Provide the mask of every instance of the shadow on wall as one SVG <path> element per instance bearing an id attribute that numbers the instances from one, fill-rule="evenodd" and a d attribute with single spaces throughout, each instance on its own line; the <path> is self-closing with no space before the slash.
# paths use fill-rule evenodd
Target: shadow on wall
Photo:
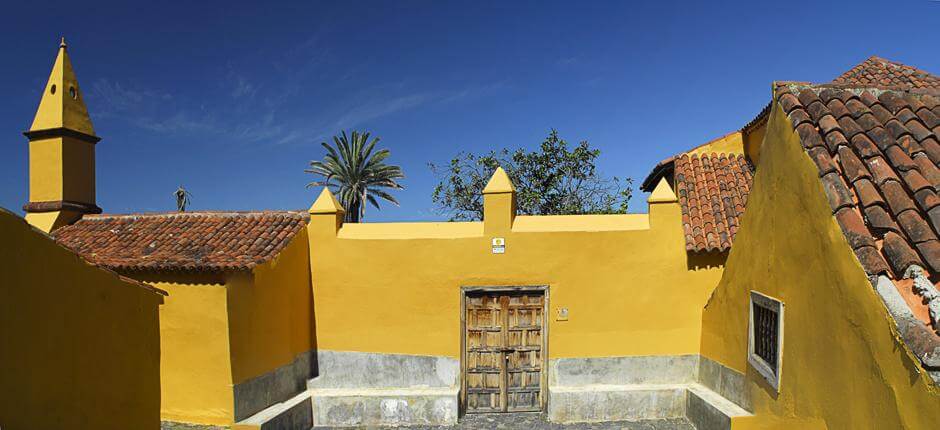
<path id="1" fill-rule="evenodd" d="M 704 253 L 690 253 L 687 254 L 687 269 L 692 271 L 714 269 L 723 269 L 728 255 L 728 252 Z"/>
<path id="2" fill-rule="evenodd" d="M 309 371 L 309 379 L 313 379 L 319 377 L 319 360 L 317 336 L 316 307 L 316 290 L 313 286 L 312 266 L 308 255 L 306 259 L 307 265 L 306 273 L 308 274 L 307 285 L 309 285 L 311 290 L 309 307 L 311 310 L 310 316 L 311 320 L 310 331 L 310 343 L 312 350 Z"/>

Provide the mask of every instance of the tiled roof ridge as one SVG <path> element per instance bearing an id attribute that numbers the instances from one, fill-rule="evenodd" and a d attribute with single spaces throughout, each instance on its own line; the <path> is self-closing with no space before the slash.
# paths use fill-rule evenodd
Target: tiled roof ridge
<path id="1" fill-rule="evenodd" d="M 268 210 L 246 211 L 205 210 L 203 211 L 179 212 L 178 211 L 156 212 L 148 212 L 119 214 L 107 213 L 86 215 L 82 217 L 82 220 L 97 220 L 112 219 L 154 217 L 188 217 L 229 216 L 233 217 L 242 216 L 262 216 L 268 214 L 273 214 L 296 215 L 303 217 L 308 216 L 307 211 L 303 210 Z"/>
<path id="2" fill-rule="evenodd" d="M 831 82 L 827 83 L 813 83 L 802 81 L 774 81 L 775 92 L 782 86 L 788 87 L 792 90 L 797 89 L 813 88 L 818 90 L 827 89 L 831 89 L 851 91 L 857 95 L 867 91 L 879 95 L 886 92 L 899 92 L 918 97 L 927 96 L 935 97 L 940 97 L 940 88 L 915 88 L 896 86 L 887 86 L 860 84 L 852 84 Z"/>
<path id="3" fill-rule="evenodd" d="M 940 174 L 940 97 L 916 89 L 902 90 L 873 87 L 850 87 L 835 85 L 807 85 L 800 83 L 781 82 L 775 85 L 773 99 L 787 115 L 805 150 L 816 165 L 834 216 L 866 272 L 873 276 L 885 274 L 894 279 L 901 279 L 912 265 L 917 265 L 934 274 L 940 273 L 940 198 L 937 194 Z"/>

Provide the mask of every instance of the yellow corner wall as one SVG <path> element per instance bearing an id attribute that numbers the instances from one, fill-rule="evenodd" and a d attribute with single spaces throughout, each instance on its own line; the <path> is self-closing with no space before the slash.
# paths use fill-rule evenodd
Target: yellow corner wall
<path id="1" fill-rule="evenodd" d="M 312 312 L 313 307 L 311 290 L 307 233 L 303 229 L 276 258 L 255 268 L 252 272 L 216 273 L 127 273 L 170 293 L 161 311 L 160 336 L 163 348 L 161 360 L 162 376 L 162 418 L 167 421 L 215 425 L 232 425 L 234 416 L 234 385 L 289 364 L 300 354 L 315 348 L 316 343 Z"/>
<path id="2" fill-rule="evenodd" d="M 581 225 L 570 217 L 516 220 L 523 231 L 506 227 L 500 220 L 490 225 L 499 233 L 482 233 L 478 223 L 454 223 L 452 228 L 436 224 L 429 230 L 396 224 L 343 225 L 337 236 L 333 214 L 313 214 L 309 228 L 318 349 L 459 357 L 460 349 L 460 287 L 465 286 L 549 285 L 549 356 L 562 357 L 689 354 L 699 353 L 702 307 L 720 276 L 722 258 L 701 262 L 687 260 L 678 203 L 652 203 L 648 217 L 612 215 L 614 223 L 587 217 Z M 491 238 L 505 237 L 506 254 L 491 253 Z M 486 214 L 508 220 L 510 203 L 499 201 L 497 214 Z M 556 321 L 554 316 L 559 308 L 569 308 L 569 321 Z M 621 222 L 624 229 L 610 229 Z"/>
<path id="3" fill-rule="evenodd" d="M 0 370 L 0 428 L 6 430 L 29 429 L 160 429 L 160 354 L 158 308 L 164 296 L 139 284 L 122 280 L 113 273 L 93 267 L 27 225 L 24 220 L 4 210 L 0 210 L 0 234 L 4 246 L 0 248 L 0 272 L 4 277 L 0 285 Z"/>
<path id="4" fill-rule="evenodd" d="M 170 293 L 160 311 L 160 337 L 162 352 L 160 357 L 162 406 L 161 413 L 162 420 L 204 424 L 227 425 L 232 423 L 234 404 L 232 369 L 230 359 L 229 326 L 227 293 L 224 279 L 220 275 L 196 274 L 146 274 L 134 273 L 129 275 Z"/>
<path id="5" fill-rule="evenodd" d="M 255 268 L 252 273 L 230 278 L 227 285 L 229 309 L 229 337 L 231 341 L 232 380 L 237 384 L 289 364 L 300 354 L 315 349 L 316 340 L 314 327 L 310 264 L 306 229 L 295 236 L 284 250 L 274 259 Z"/>
<path id="6" fill-rule="evenodd" d="M 894 323 L 870 283 L 833 218 L 814 164 L 804 152 L 785 115 L 775 103 L 761 150 L 762 156 L 742 222 L 723 277 L 703 315 L 702 354 L 746 374 L 746 383 L 757 417 L 733 428 L 936 429 L 940 418 L 940 395 L 897 336 Z M 782 300 L 785 305 L 782 369 L 779 395 L 747 363 L 747 324 L 750 289 Z"/>

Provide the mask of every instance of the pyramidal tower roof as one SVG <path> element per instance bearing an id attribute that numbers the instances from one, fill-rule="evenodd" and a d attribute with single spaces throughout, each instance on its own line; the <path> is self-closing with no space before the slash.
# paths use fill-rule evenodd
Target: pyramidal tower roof
<path id="1" fill-rule="evenodd" d="M 940 89 L 940 77 L 929 72 L 898 62 L 875 56 L 871 56 L 833 80 L 833 83 L 881 88 L 908 89 L 917 88 Z"/>
<path id="2" fill-rule="evenodd" d="M 80 90 L 76 76 L 69 57 L 66 43 L 63 37 L 46 86 L 43 90 L 42 97 L 29 133 L 46 130 L 64 129 L 90 136 L 96 136 L 84 101 L 84 95 Z"/>

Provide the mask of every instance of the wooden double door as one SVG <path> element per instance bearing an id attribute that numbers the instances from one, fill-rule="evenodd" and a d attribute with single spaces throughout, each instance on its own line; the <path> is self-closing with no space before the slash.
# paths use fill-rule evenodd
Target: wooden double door
<path id="1" fill-rule="evenodd" d="M 468 291 L 465 296 L 463 370 L 463 396 L 466 413 L 540 411 L 544 403 L 545 294 L 543 290 L 510 290 L 484 291 Z"/>

